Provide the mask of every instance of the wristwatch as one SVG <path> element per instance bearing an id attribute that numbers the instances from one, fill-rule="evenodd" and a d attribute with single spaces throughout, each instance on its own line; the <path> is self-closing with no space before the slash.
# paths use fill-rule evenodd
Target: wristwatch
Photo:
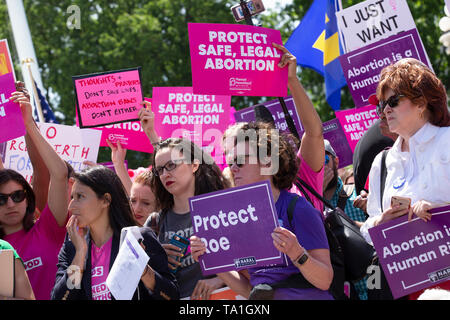
<path id="1" fill-rule="evenodd" d="M 309 257 L 308 254 L 306 250 L 304 250 L 304 251 L 300 256 L 300 257 L 295 260 L 294 263 L 295 264 L 297 264 L 301 266 L 304 264 L 305 264 Z"/>

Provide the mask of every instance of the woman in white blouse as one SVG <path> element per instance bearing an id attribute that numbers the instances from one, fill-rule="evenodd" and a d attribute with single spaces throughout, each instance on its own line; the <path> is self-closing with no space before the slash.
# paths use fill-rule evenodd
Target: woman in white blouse
<path id="1" fill-rule="evenodd" d="M 429 209 L 450 203 L 450 113 L 448 108 L 446 91 L 442 83 L 429 68 L 419 61 L 409 58 L 401 60 L 394 64 L 382 69 L 376 95 L 379 100 L 377 112 L 386 116 L 390 131 L 400 135 L 386 157 L 387 176 L 381 205 L 380 200 L 380 181 L 381 153 L 377 155 L 372 165 L 369 177 L 369 194 L 367 206 L 369 217 L 361 228 L 361 232 L 369 243 L 371 243 L 368 229 L 408 213 L 410 221 L 414 214 L 425 221 L 431 220 Z M 411 207 L 407 209 L 397 206 L 391 207 L 391 199 L 393 195 L 411 198 Z"/>

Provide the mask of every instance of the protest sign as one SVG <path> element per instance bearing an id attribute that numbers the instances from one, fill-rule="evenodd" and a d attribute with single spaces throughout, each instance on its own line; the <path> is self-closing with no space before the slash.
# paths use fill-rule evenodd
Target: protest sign
<path id="1" fill-rule="evenodd" d="M 395 299 L 442 282 L 450 280 L 450 268 L 449 264 L 450 254 L 450 205 L 431 209 L 432 217 L 427 223 L 416 217 L 409 222 L 407 215 L 369 229 L 369 232 L 390 288 Z"/>
<path id="2" fill-rule="evenodd" d="M 367 0 L 336 12 L 339 30 L 345 40 L 345 47 L 347 53 L 353 50 L 358 49 L 403 31 L 411 30 L 416 28 L 415 23 L 408 6 L 406 0 L 397 0 L 393 1 L 381 0 Z"/>
<path id="3" fill-rule="evenodd" d="M 214 156 L 213 151 L 217 149 L 220 145 L 223 133 L 230 123 L 230 111 L 231 97 L 220 95 L 206 95 L 194 94 L 192 87 L 154 87 L 152 98 L 152 109 L 155 115 L 155 128 L 158 134 L 164 139 L 171 137 L 181 137 L 186 138 L 203 147 L 207 147 L 209 153 Z"/>
<path id="4" fill-rule="evenodd" d="M 280 253 L 274 246 L 271 234 L 278 225 L 278 221 L 269 181 L 262 182 L 197 196 L 189 198 L 191 216 L 194 232 L 206 245 L 206 253 L 200 257 L 199 261 L 203 274 L 206 275 L 233 270 L 239 270 L 254 267 L 283 264 L 287 263 L 286 256 Z"/>
<path id="5" fill-rule="evenodd" d="M 262 103 L 272 114 L 275 123 L 275 127 L 282 132 L 290 133 L 287 123 L 285 119 L 285 115 L 282 107 L 279 100 L 275 99 L 264 103 Z M 299 117 L 297 112 L 295 103 L 291 95 L 283 99 L 284 100 L 289 113 L 293 119 L 297 131 L 301 137 L 303 132 L 303 128 Z M 254 106 L 252 106 L 247 108 L 241 109 L 235 112 L 235 116 L 236 122 L 249 122 L 255 120 Z"/>
<path id="6" fill-rule="evenodd" d="M 116 172 L 115 169 L 113 162 L 101 162 L 103 163 L 98 163 L 98 165 L 101 165 L 115 172 Z M 128 170 L 128 161 L 126 160 L 124 161 L 125 169 Z"/>
<path id="7" fill-rule="evenodd" d="M 213 94 L 243 96 L 275 96 L 284 97 L 287 93 L 287 82 L 288 68 L 280 69 L 277 65 L 283 53 L 274 47 L 272 43 L 282 44 L 280 31 L 271 29 L 247 25 L 233 24 L 188 23 L 188 27 L 192 74 L 192 81 L 194 93 L 199 94 Z"/>
<path id="8" fill-rule="evenodd" d="M 381 70 L 385 67 L 403 58 L 414 58 L 421 61 L 432 69 L 432 67 L 428 62 L 427 56 L 416 28 L 384 39 L 360 49 L 355 50 L 339 57 L 342 68 L 347 81 L 348 87 L 355 103 L 355 107 L 362 107 L 368 105 L 368 100 L 369 96 L 375 93 L 379 80 Z"/>
<path id="9" fill-rule="evenodd" d="M 332 146 L 336 154 L 339 159 L 339 164 L 338 168 L 342 168 L 352 164 L 353 162 L 353 153 L 347 140 L 347 138 L 338 119 L 334 119 L 323 123 L 323 127 L 324 131 L 323 133 L 324 139 L 328 140 Z"/>
<path id="10" fill-rule="evenodd" d="M 47 123 L 38 123 L 37 124 L 43 137 L 51 144 L 59 156 L 71 164 L 75 171 L 79 172 L 86 167 L 82 162 L 87 160 L 95 163 L 97 160 L 101 131 L 90 129 L 80 129 L 74 126 L 70 126 Z M 31 181 L 33 170 L 29 156 L 27 152 L 24 136 L 19 138 L 10 140 L 7 144 L 4 165 L 7 168 L 12 169 L 20 173 L 25 177 L 27 181 Z"/>
<path id="11" fill-rule="evenodd" d="M 450 0 L 445 0 L 445 4 L 448 12 L 450 13 Z"/>
<path id="12" fill-rule="evenodd" d="M 80 128 L 99 126 L 109 124 L 138 120 L 138 111 L 143 100 L 143 95 L 141 86 L 140 73 L 141 67 L 133 69 L 113 71 L 72 77 L 74 84 L 78 119 Z"/>
<path id="13" fill-rule="evenodd" d="M 13 78 L 14 76 L 14 71 L 10 53 L 7 41 L 6 39 L 2 39 L 1 41 L 0 39 L 0 75 L 4 75 L 9 73 L 13 73 Z"/>
<path id="14" fill-rule="evenodd" d="M 7 74 L 0 76 L 0 142 L 4 142 L 24 135 L 26 134 L 25 125 L 24 126 L 22 115 L 19 104 L 11 101 L 9 99 L 12 93 L 16 91 L 14 77 L 13 73 L 7 73 Z"/>
<path id="15" fill-rule="evenodd" d="M 340 123 L 347 138 L 348 143 L 353 153 L 357 143 L 364 133 L 368 130 L 375 120 L 379 118 L 376 113 L 376 106 L 369 105 L 364 107 L 353 109 L 349 109 L 335 112 L 336 116 Z"/>

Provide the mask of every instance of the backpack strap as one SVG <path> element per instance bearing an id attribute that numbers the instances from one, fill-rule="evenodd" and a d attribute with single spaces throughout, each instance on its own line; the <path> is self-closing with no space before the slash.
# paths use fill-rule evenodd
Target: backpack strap
<path id="1" fill-rule="evenodd" d="M 347 203 L 347 201 L 349 198 L 348 194 L 343 190 L 345 189 L 341 189 L 340 194 L 339 192 L 337 206 L 338 207 L 344 212 L 345 212 L 345 208 Z"/>
<path id="2" fill-rule="evenodd" d="M 381 163 L 380 174 L 380 203 L 382 213 L 384 211 L 383 206 L 383 198 L 386 180 L 387 175 L 386 158 L 389 149 L 386 149 L 382 151 Z"/>
<path id="3" fill-rule="evenodd" d="M 290 200 L 288 207 L 287 212 L 289 223 L 292 227 L 292 221 L 295 208 L 297 201 L 299 197 L 300 196 L 296 195 Z"/>

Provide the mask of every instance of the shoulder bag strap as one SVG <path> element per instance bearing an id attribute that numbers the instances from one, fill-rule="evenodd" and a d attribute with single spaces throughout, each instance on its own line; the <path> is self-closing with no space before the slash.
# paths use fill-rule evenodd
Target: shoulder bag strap
<path id="1" fill-rule="evenodd" d="M 318 192 L 307 183 L 305 181 L 298 177 L 296 177 L 296 179 L 295 183 L 298 188 L 301 189 L 300 185 L 302 185 L 309 191 L 317 198 L 323 202 L 325 206 L 326 206 L 331 209 L 335 209 L 334 208 L 329 201 L 325 200 Z"/>
<path id="2" fill-rule="evenodd" d="M 381 165 L 380 172 L 380 201 L 381 209 L 382 213 L 384 211 L 383 206 L 383 197 L 385 186 L 387 174 L 386 159 L 387 154 L 389 150 L 390 149 L 386 149 L 382 151 Z"/>

